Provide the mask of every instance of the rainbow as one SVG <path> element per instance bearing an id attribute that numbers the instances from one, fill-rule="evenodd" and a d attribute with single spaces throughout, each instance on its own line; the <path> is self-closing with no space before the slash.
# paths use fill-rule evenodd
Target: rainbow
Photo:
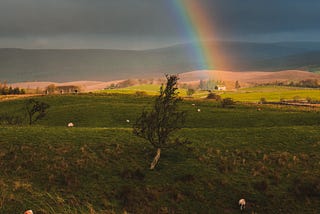
<path id="1" fill-rule="evenodd" d="M 200 69 L 215 70 L 216 66 L 226 62 L 225 61 L 222 55 L 218 53 L 218 43 L 204 43 L 213 39 L 215 35 L 214 30 L 214 24 L 208 15 L 208 12 L 202 3 L 198 0 L 172 0 L 173 7 L 178 14 L 178 18 L 183 27 L 184 34 L 193 42 L 193 55 L 199 63 L 197 66 Z"/>

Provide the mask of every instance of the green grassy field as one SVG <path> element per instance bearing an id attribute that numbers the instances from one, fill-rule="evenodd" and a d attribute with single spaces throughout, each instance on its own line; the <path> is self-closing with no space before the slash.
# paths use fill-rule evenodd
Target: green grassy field
<path id="1" fill-rule="evenodd" d="M 302 88 L 291 87 L 271 86 L 259 86 L 261 87 L 245 88 L 244 88 L 234 92 L 225 92 L 220 95 L 224 98 L 226 97 L 230 97 L 237 101 L 248 102 L 256 102 L 260 101 L 261 98 L 265 98 L 267 101 L 278 102 L 282 99 L 292 100 L 296 97 L 302 99 L 310 98 L 314 100 L 320 100 L 320 90 L 318 89 Z"/>
<path id="2" fill-rule="evenodd" d="M 124 88 L 116 89 L 111 89 L 101 90 L 96 93 L 112 94 L 116 93 L 123 94 L 135 94 L 138 92 L 144 92 L 148 95 L 158 95 L 159 93 L 159 91 L 160 85 L 152 84 L 147 84 L 143 85 L 140 85 L 132 86 Z M 207 96 L 208 92 L 206 91 L 196 91 L 195 94 L 192 95 L 193 98 L 202 98 Z M 179 88 L 178 91 L 180 96 L 185 97 L 187 96 L 187 89 Z"/>
<path id="3" fill-rule="evenodd" d="M 212 91 L 218 94 L 223 98 L 227 98 L 228 97 L 232 98 L 236 101 L 245 102 L 259 102 L 261 98 L 265 98 L 268 102 L 279 102 L 281 99 L 292 100 L 295 98 L 305 99 L 310 98 L 313 100 L 320 100 L 320 89 L 302 88 L 293 87 L 277 86 L 258 86 L 256 87 L 244 88 L 234 91 Z M 140 85 L 119 89 L 113 89 L 103 90 L 99 93 L 113 93 L 130 94 L 134 94 L 138 91 L 143 91 L 150 95 L 157 95 L 159 91 L 159 85 L 152 85 Z M 208 95 L 208 91 L 203 91 L 197 90 L 194 95 L 191 96 L 194 98 L 204 98 Z M 179 89 L 180 96 L 187 97 L 187 89 Z"/>
<path id="4" fill-rule="evenodd" d="M 151 109 L 154 97 L 120 94 L 100 93 L 96 94 L 49 96 L 37 97 L 51 106 L 46 117 L 32 126 L 25 125 L 15 126 L 2 125 L 0 131 L 0 213 L 23 213 L 24 210 L 31 209 L 36 213 L 122 213 L 126 211 L 130 213 L 241 213 L 237 204 L 240 198 L 245 198 L 247 202 L 246 213 L 317 213 L 320 209 L 320 113 L 318 109 L 261 105 L 259 112 L 256 105 L 237 105 L 233 108 L 221 108 L 220 104 L 209 100 L 197 99 L 185 100 L 180 107 L 187 112 L 187 121 L 184 128 L 176 134 L 190 139 L 193 144 L 177 149 L 163 150 L 159 165 L 153 172 L 148 169 L 154 155 L 155 151 L 148 143 L 132 134 L 132 124 L 144 108 Z M 0 114 L 19 114 L 23 111 L 24 99 L 0 102 Z M 66 127 L 69 122 L 73 122 L 76 127 L 70 128 Z"/>

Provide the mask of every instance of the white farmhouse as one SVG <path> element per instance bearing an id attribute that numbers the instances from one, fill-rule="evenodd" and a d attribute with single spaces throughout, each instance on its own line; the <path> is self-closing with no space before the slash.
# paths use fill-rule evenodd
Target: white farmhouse
<path id="1" fill-rule="evenodd" d="M 222 85 L 217 85 L 217 90 L 221 91 L 225 91 L 226 90 L 226 86 Z"/>

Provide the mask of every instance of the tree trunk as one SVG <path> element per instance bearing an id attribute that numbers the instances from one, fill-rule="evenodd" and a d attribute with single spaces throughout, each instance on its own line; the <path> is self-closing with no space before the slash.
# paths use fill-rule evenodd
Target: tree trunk
<path id="1" fill-rule="evenodd" d="M 151 164 L 150 169 L 153 170 L 157 164 L 160 158 L 161 149 L 159 148 L 158 147 L 156 155 L 153 160 Z"/>

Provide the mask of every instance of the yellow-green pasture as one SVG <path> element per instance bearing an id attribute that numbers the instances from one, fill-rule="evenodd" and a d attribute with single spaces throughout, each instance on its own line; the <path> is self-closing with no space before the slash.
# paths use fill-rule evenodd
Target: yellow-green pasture
<path id="1" fill-rule="evenodd" d="M 293 87 L 273 86 L 258 86 L 260 87 L 245 88 L 235 91 L 225 91 L 220 94 L 223 98 L 228 97 L 232 97 L 235 101 L 250 102 L 258 102 L 262 98 L 264 98 L 268 101 L 277 102 L 283 99 L 287 100 L 300 99 L 305 99 L 310 98 L 313 100 L 320 100 L 320 89 L 302 88 Z"/>
<path id="2" fill-rule="evenodd" d="M 277 86 L 256 86 L 258 87 L 242 88 L 238 90 L 216 91 L 212 92 L 219 94 L 223 98 L 229 97 L 234 99 L 235 101 L 248 102 L 259 102 L 261 98 L 265 98 L 268 101 L 277 102 L 283 99 L 287 100 L 298 99 L 305 99 L 310 98 L 313 100 L 320 100 L 320 89 L 302 88 L 293 87 Z M 160 85 L 144 84 L 146 85 L 138 85 L 125 88 L 117 89 L 110 89 L 99 91 L 102 93 L 113 93 L 130 94 L 134 94 L 138 92 L 144 92 L 149 95 L 157 95 L 159 92 Z M 195 98 L 205 98 L 209 92 L 208 91 L 196 90 L 192 97 Z M 187 89 L 179 89 L 180 96 L 187 97 Z"/>

